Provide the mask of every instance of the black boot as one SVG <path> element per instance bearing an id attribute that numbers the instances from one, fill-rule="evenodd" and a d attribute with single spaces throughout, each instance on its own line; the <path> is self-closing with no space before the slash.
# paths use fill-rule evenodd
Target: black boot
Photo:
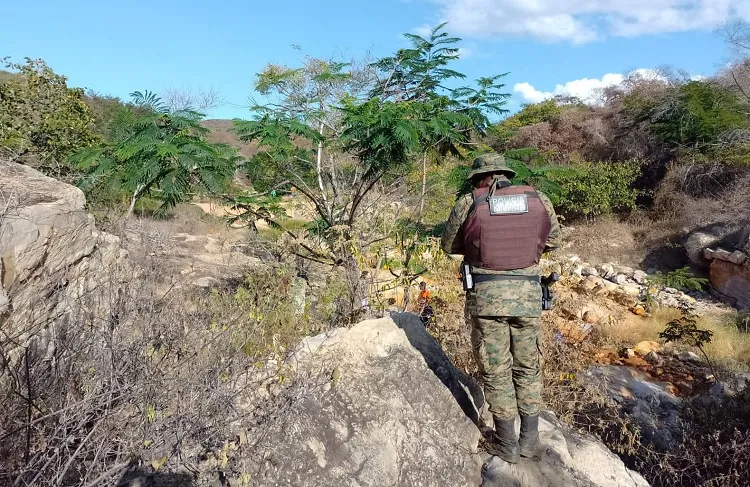
<path id="1" fill-rule="evenodd" d="M 509 463 L 518 463 L 520 459 L 519 456 L 519 445 L 515 435 L 515 420 L 500 420 L 496 418 L 494 421 L 495 431 L 490 437 L 487 443 L 487 452 L 496 456 Z"/>
<path id="2" fill-rule="evenodd" d="M 530 416 L 521 415 L 521 424 L 519 440 L 520 451 L 520 455 L 526 458 L 532 457 L 538 452 L 540 445 L 538 429 L 538 415 Z"/>

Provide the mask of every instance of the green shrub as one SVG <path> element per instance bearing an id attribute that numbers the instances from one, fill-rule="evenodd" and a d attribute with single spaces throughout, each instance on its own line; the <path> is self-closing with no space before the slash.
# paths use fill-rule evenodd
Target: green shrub
<path id="1" fill-rule="evenodd" d="M 705 278 L 700 278 L 695 276 L 687 266 L 665 274 L 658 272 L 648 278 L 649 283 L 656 286 L 669 287 L 685 291 L 690 290 L 698 291 L 702 290 L 704 286 L 708 284 L 709 280 Z"/>
<path id="2" fill-rule="evenodd" d="M 532 104 L 527 104 L 517 113 L 501 123 L 501 127 L 511 129 L 515 129 L 539 123 L 552 121 L 560 116 L 562 109 L 555 100 L 551 99 L 543 102 Z"/>
<path id="3" fill-rule="evenodd" d="M 548 173 L 547 177 L 559 185 L 560 191 L 556 202 L 557 210 L 568 219 L 582 218 L 593 219 L 600 215 L 612 213 L 626 213 L 635 209 L 638 192 L 633 186 L 640 173 L 641 162 L 635 160 L 622 163 L 597 163 L 581 162 L 567 168 L 559 168 Z"/>

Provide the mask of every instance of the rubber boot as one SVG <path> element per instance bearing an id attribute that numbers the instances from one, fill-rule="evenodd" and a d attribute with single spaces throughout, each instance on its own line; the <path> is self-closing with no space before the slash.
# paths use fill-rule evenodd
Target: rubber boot
<path id="1" fill-rule="evenodd" d="M 538 427 L 538 415 L 530 416 L 521 415 L 521 424 L 519 440 L 520 455 L 526 458 L 532 457 L 538 452 L 540 445 Z"/>
<path id="2" fill-rule="evenodd" d="M 518 442 L 515 436 L 515 419 L 505 420 L 494 419 L 495 431 L 490 437 L 486 445 L 488 453 L 497 456 L 506 462 L 514 464 L 520 462 L 520 451 Z"/>

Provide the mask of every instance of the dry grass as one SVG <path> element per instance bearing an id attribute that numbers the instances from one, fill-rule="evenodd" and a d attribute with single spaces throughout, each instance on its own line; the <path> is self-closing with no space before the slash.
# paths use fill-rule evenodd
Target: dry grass
<path id="1" fill-rule="evenodd" d="M 737 325 L 740 319 L 740 314 L 733 312 L 716 312 L 702 316 L 697 319 L 698 328 L 714 332 L 711 342 L 704 347 L 707 354 L 712 361 L 726 369 L 740 371 L 747 371 L 750 367 L 750 333 L 746 333 L 740 330 Z M 659 308 L 651 316 L 644 318 L 633 315 L 617 325 L 603 325 L 600 330 L 606 340 L 617 345 L 632 346 L 641 341 L 660 341 L 659 334 L 668 322 L 681 317 L 681 311 L 673 308 Z M 680 344 L 680 348 L 690 348 Z"/>
<path id="2" fill-rule="evenodd" d="M 637 232 L 644 227 L 640 224 L 631 223 L 621 221 L 614 216 L 603 216 L 593 223 L 586 223 L 582 222 L 575 224 L 566 233 L 566 238 L 571 250 L 581 257 L 585 262 L 596 263 L 614 262 L 624 265 L 639 267 L 647 252 L 635 236 Z"/>

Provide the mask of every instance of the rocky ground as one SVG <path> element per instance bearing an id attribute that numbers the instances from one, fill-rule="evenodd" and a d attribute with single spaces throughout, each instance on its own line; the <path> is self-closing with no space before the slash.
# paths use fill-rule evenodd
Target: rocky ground
<path id="1" fill-rule="evenodd" d="M 132 485 L 249 485 L 470 486 L 644 486 L 649 484 L 596 439 L 572 432 L 547 411 L 541 424 L 543 449 L 537 458 L 512 466 L 481 452 L 488 419 L 479 385 L 456 365 L 412 313 L 389 313 L 384 317 L 304 339 L 292 354 L 277 355 L 267 364 L 243 364 L 233 381 L 251 384 L 247 393 L 227 394 L 234 437 L 214 438 L 209 446 L 186 440 L 176 459 L 129 468 L 121 477 Z M 0 202 L 5 209 L 0 221 L 0 314 L 5 334 L 13 337 L 12 347 L 2 349 L 8 370 L 20 369 L 21 351 L 35 346 L 48 351 L 51 362 L 65 358 L 55 348 L 67 326 L 83 316 L 95 316 L 103 324 L 125 323 L 112 315 L 119 291 L 128 280 L 138 279 L 135 262 L 161 268 L 162 290 L 219 287 L 267 265 L 249 250 L 245 230 L 198 234 L 159 227 L 129 226 L 121 239 L 97 230 L 80 191 L 20 165 L 0 163 Z M 641 424 L 646 438 L 664 449 L 680 436 L 679 408 L 684 400 L 700 395 L 711 398 L 734 394 L 750 381 L 748 374 L 717 378 L 703 358 L 686 347 L 641 340 L 628 347 L 603 347 L 591 351 L 585 373 L 591 386 L 598 387 Z M 555 340 L 571 344 L 582 344 L 607 327 L 639 325 L 656 309 L 680 308 L 699 316 L 732 311 L 708 292 L 683 292 L 653 284 L 653 272 L 610 262 L 588 263 L 572 253 L 542 263 L 545 270 L 561 273 L 554 310 L 545 316 L 545 323 L 556 330 Z M 742 281 L 747 264 L 742 233 L 733 240 L 712 240 L 699 255 L 711 269 L 711 280 L 733 289 Z M 391 291 L 394 309 L 401 309 L 401 287 Z M 304 309 L 305 293 L 289 292 Z M 226 391 L 231 386 L 219 381 L 209 387 Z M 373 271 L 373 281 L 388 280 L 382 273 Z M 263 404 L 273 404 L 273 411 L 261 411 Z M 435 296 L 447 292 L 436 283 Z M 201 330 L 199 336 L 212 337 L 210 330 Z M 744 302 L 723 292 L 735 304 Z M 107 301 L 91 301 L 105 293 Z M 274 373 L 260 378 L 266 369 Z"/>

